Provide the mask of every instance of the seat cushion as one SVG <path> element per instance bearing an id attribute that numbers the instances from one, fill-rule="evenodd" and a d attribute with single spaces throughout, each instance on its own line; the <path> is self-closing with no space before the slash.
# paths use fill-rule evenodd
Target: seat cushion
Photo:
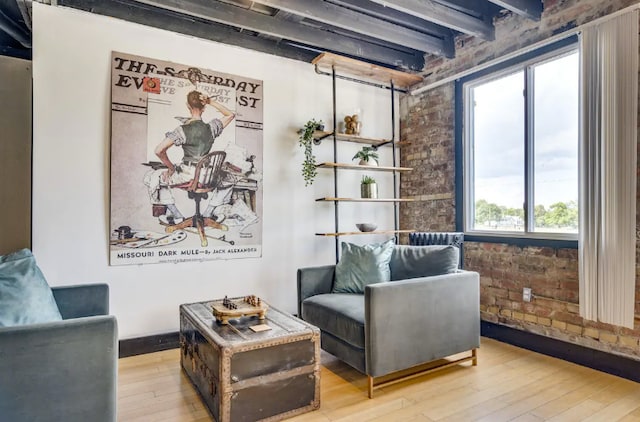
<path id="1" fill-rule="evenodd" d="M 27 248 L 8 255 L 0 256 L 0 326 L 12 326 L 55 321 L 60 321 L 62 318 L 52 293 L 31 252 Z"/>
<path id="2" fill-rule="evenodd" d="M 304 320 L 316 326 L 320 329 L 358 348 L 364 349 L 364 295 L 357 294 L 335 293 L 312 296 L 304 300 L 302 304 L 302 316 Z"/>
<path id="3" fill-rule="evenodd" d="M 393 251 L 394 243 L 393 239 L 379 244 L 370 244 L 362 246 L 357 245 L 346 242 L 342 242 L 342 246 L 340 259 L 336 266 L 335 273 L 335 278 L 332 293 L 355 293 L 360 294 L 364 293 L 365 285 L 389 281 L 390 277 L 389 263 Z"/>
<path id="4" fill-rule="evenodd" d="M 398 245 L 394 247 L 389 265 L 391 274 L 391 280 L 401 280 L 422 277 L 441 275 L 458 271 L 459 251 L 457 247 L 448 245 L 410 246 Z"/>

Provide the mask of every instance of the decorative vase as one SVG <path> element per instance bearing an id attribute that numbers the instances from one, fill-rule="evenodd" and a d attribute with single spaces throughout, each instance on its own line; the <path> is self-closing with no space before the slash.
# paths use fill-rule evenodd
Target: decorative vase
<path id="1" fill-rule="evenodd" d="M 376 183 L 372 183 L 370 184 L 361 184 L 361 198 L 364 198 L 375 199 L 378 197 L 377 192 L 377 185 Z"/>
<path id="2" fill-rule="evenodd" d="M 373 159 L 369 159 L 371 160 L 360 160 L 358 164 L 360 165 L 371 166 L 378 166 L 378 164 L 377 160 Z"/>

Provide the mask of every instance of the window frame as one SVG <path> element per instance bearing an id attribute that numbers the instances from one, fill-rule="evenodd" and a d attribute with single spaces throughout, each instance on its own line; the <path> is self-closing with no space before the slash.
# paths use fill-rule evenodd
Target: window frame
<path id="1" fill-rule="evenodd" d="M 579 48 L 578 36 L 575 35 L 478 71 L 455 81 L 455 137 L 456 193 L 456 230 L 465 233 L 465 240 L 498 243 L 516 244 L 522 246 L 544 246 L 568 248 L 577 248 L 578 233 L 526 232 L 532 225 L 534 216 L 528 212 L 528 206 L 524 206 L 525 231 L 520 232 L 472 230 L 473 198 L 471 143 L 466 141 L 471 134 L 472 128 L 471 121 L 473 113 L 465 113 L 470 101 L 470 90 L 475 86 L 521 71 L 524 75 L 523 89 L 531 93 L 525 97 L 524 108 L 525 117 L 524 128 L 524 164 L 525 204 L 534 200 L 533 179 L 533 160 L 530 158 L 533 152 L 533 129 L 531 125 L 533 113 L 533 92 L 531 84 L 533 79 L 530 75 L 532 66 L 539 65 L 572 53 Z"/>

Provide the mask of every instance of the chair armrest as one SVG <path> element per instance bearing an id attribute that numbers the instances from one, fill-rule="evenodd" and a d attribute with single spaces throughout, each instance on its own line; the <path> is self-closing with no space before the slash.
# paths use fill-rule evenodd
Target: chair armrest
<path id="1" fill-rule="evenodd" d="M 302 312 L 301 308 L 302 302 L 307 298 L 319 294 L 330 293 L 332 289 L 335 271 L 335 265 L 326 265 L 328 266 L 312 267 L 298 269 L 297 274 L 298 313 L 298 317 L 302 318 Z"/>
<path id="2" fill-rule="evenodd" d="M 117 324 L 114 316 L 95 316 L 40 324 L 0 328 L 0 375 L 0 419 L 10 421 L 52 420 L 61 421 L 78 420 L 112 422 L 116 420 L 117 355 Z"/>
<path id="3" fill-rule="evenodd" d="M 86 284 L 84 285 L 53 287 L 52 290 L 53 294 L 63 319 L 69 319 L 99 315 L 107 315 L 109 312 L 109 288 L 107 284 Z"/>
<path id="4" fill-rule="evenodd" d="M 365 289 L 365 343 L 367 373 L 375 377 L 479 347 L 480 342 L 479 281 L 479 274 L 474 272 L 459 271 L 451 274 L 368 285 Z"/>

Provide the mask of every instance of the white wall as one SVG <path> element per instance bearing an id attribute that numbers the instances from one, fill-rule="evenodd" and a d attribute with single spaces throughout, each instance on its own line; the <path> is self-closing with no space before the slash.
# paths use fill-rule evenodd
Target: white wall
<path id="1" fill-rule="evenodd" d="M 257 294 L 273 305 L 292 313 L 296 308 L 296 269 L 300 267 L 334 263 L 334 239 L 314 236 L 315 231 L 333 231 L 333 205 L 313 202 L 316 197 L 334 195 L 330 170 L 323 170 L 314 186 L 305 188 L 300 172 L 302 154 L 295 131 L 311 118 L 320 118 L 331 125 L 331 78 L 315 74 L 312 65 L 78 11 L 34 2 L 33 59 L 34 102 L 33 250 L 50 285 L 61 285 L 104 282 L 110 284 L 112 313 L 118 317 L 120 339 L 178 331 L 178 304 L 230 296 Z M 188 263 L 113 267 L 108 266 L 109 211 L 110 55 L 112 50 L 156 58 L 264 80 L 264 225 L 262 258 Z M 338 118 L 359 108 L 363 111 L 363 136 L 389 137 L 391 132 L 389 95 L 386 91 L 347 82 L 339 82 Z M 377 221 L 383 229 L 393 227 L 391 206 L 375 204 L 345 204 L 341 206 L 344 224 L 341 230 L 351 230 L 357 221 Z M 345 171 L 341 181 L 340 196 L 358 195 L 360 173 Z M 342 143 L 339 161 L 349 162 L 358 146 Z M 316 148 L 319 161 L 332 161 L 330 143 Z M 356 243 L 385 240 L 379 236 L 357 236 L 343 239 Z M 382 183 L 382 195 L 390 196 L 391 183 Z M 388 148 L 380 164 L 391 165 Z"/>

